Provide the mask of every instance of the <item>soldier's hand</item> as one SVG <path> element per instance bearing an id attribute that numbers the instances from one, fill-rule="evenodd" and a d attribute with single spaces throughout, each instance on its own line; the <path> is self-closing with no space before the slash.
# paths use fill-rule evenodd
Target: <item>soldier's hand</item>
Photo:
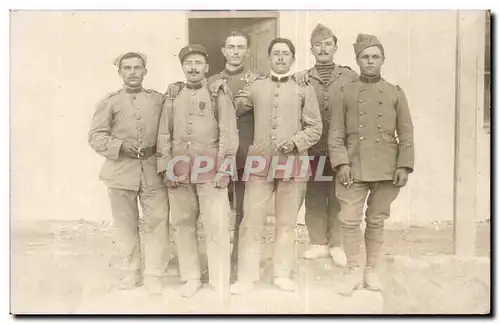
<path id="1" fill-rule="evenodd" d="M 209 85 L 209 91 L 214 94 L 217 94 L 218 90 L 222 87 L 223 90 L 226 95 L 228 93 L 226 85 L 225 86 L 226 81 L 223 79 L 219 79 L 217 80 L 216 80 Z"/>
<path id="2" fill-rule="evenodd" d="M 408 178 L 409 171 L 405 168 L 398 168 L 394 173 L 394 175 L 393 184 L 398 187 L 403 187 L 407 184 Z"/>
<path id="3" fill-rule="evenodd" d="M 283 141 L 279 144 L 279 150 L 280 150 L 284 153 L 289 153 L 293 151 L 296 146 L 292 139 L 288 139 Z"/>
<path id="4" fill-rule="evenodd" d="M 348 165 L 342 165 L 339 170 L 337 174 L 337 176 L 339 181 L 344 187 L 349 188 L 352 186 L 353 182 L 353 174 L 350 166 Z"/>
<path id="5" fill-rule="evenodd" d="M 167 187 L 167 188 L 171 189 L 176 188 L 179 186 L 179 181 L 174 180 L 170 180 L 168 177 L 167 173 L 165 171 L 164 176 L 164 182 Z"/>
<path id="6" fill-rule="evenodd" d="M 172 100 L 176 98 L 182 86 L 182 82 L 175 82 L 177 83 L 170 84 L 167 89 L 166 92 L 166 96 Z"/>
<path id="7" fill-rule="evenodd" d="M 132 144 L 124 141 L 120 149 L 120 153 L 127 157 L 132 158 L 138 158 L 138 156 L 141 157 L 143 156 L 143 152 L 139 152 L 139 150 L 136 146 Z"/>
<path id="8" fill-rule="evenodd" d="M 230 180 L 230 176 L 227 174 L 218 172 L 216 175 L 214 183 L 214 187 L 218 188 L 222 188 L 223 189 L 228 187 Z"/>
<path id="9" fill-rule="evenodd" d="M 297 72 L 294 76 L 295 79 L 297 84 L 300 86 L 304 86 L 308 85 L 309 79 L 308 71 L 300 71 L 302 72 Z"/>

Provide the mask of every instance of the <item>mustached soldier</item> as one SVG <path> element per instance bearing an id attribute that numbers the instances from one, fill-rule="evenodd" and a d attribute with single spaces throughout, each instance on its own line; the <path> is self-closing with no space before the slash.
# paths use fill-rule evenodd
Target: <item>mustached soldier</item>
<path id="1" fill-rule="evenodd" d="M 337 194 L 341 207 L 339 218 L 342 224 L 342 236 L 349 269 L 347 275 L 337 283 L 337 291 L 344 295 L 350 295 L 354 289 L 364 286 L 371 290 L 380 290 L 382 287 L 375 271 L 383 240 L 384 222 L 390 215 L 391 204 L 399 194 L 400 188 L 406 185 L 408 178 L 414 167 L 414 155 L 413 126 L 406 96 L 402 89 L 389 83 L 382 78 L 380 71 L 385 59 L 384 48 L 375 35 L 359 34 L 353 48 L 361 74 L 359 78 L 343 88 L 342 103 L 334 110 L 329 135 L 329 150 L 333 167 L 339 170 L 337 176 Z M 366 223 L 364 238 L 366 249 L 366 260 L 364 275 L 360 268 L 360 225 L 362 221 L 364 203 L 367 198 Z"/>
<path id="2" fill-rule="evenodd" d="M 209 277 L 209 285 L 218 292 L 217 296 L 224 298 L 229 296 L 230 270 L 229 204 L 227 188 L 230 179 L 226 174 L 219 175 L 218 163 L 235 156 L 238 144 L 235 110 L 227 90 L 222 86 L 214 93 L 209 90 L 205 76 L 208 70 L 208 53 L 202 45 L 193 44 L 182 48 L 178 55 L 187 80 L 174 100 L 166 98 L 161 119 L 158 136 L 158 146 L 160 155 L 158 159 L 158 172 L 164 174 L 164 180 L 168 187 L 172 213 L 172 224 L 175 228 L 175 241 L 177 248 L 181 277 L 185 283 L 181 289 L 181 296 L 192 297 L 201 287 L 201 275 L 198 250 L 196 225 L 199 215 L 202 219 L 207 249 Z M 205 163 L 214 162 L 213 167 L 208 166 L 206 171 L 195 177 L 192 166 L 201 157 L 208 158 Z M 188 160 L 174 162 L 176 158 L 185 158 Z"/>
<path id="3" fill-rule="evenodd" d="M 151 292 L 156 294 L 162 291 L 160 276 L 164 274 L 165 266 L 164 256 L 168 241 L 168 219 L 169 209 L 167 191 L 162 178 L 156 171 L 156 143 L 159 120 L 165 96 L 153 90 L 146 90 L 141 86 L 146 72 L 146 58 L 142 53 L 129 52 L 116 59 L 115 64 L 124 84 L 122 89 L 112 93 L 99 103 L 92 119 L 88 140 L 91 147 L 100 155 L 107 158 L 99 176 L 107 185 L 116 232 L 116 241 L 121 262 L 119 266 L 123 272 L 120 287 L 128 290 L 141 282 L 141 248 L 139 232 L 139 221 L 138 198 L 144 215 L 144 285 Z"/>

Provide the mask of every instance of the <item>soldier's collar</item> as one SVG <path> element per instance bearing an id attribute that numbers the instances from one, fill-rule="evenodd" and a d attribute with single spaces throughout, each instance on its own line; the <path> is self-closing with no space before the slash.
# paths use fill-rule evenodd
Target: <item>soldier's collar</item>
<path id="1" fill-rule="evenodd" d="M 245 70 L 245 66 L 243 64 L 242 66 L 235 70 L 230 71 L 232 70 L 227 69 L 227 66 L 224 70 L 223 73 L 228 76 L 231 76 L 240 74 Z"/>
<path id="2" fill-rule="evenodd" d="M 123 88 L 126 93 L 131 94 L 135 94 L 143 91 L 142 85 L 141 87 L 133 88 L 132 88 L 125 86 L 123 87 L 125 88 Z"/>
<path id="3" fill-rule="evenodd" d="M 287 82 L 290 78 L 292 74 L 290 71 L 286 73 L 281 75 L 273 72 L 271 70 L 269 75 L 272 81 L 275 82 Z"/>
<path id="4" fill-rule="evenodd" d="M 381 79 L 381 75 L 373 76 L 374 77 L 368 76 L 360 75 L 360 81 L 364 83 L 375 83 L 379 82 L 382 78 Z"/>
<path id="5" fill-rule="evenodd" d="M 199 82 L 194 84 L 188 83 L 186 83 L 185 87 L 188 89 L 193 90 L 197 90 L 202 88 L 204 83 L 203 82 Z"/>

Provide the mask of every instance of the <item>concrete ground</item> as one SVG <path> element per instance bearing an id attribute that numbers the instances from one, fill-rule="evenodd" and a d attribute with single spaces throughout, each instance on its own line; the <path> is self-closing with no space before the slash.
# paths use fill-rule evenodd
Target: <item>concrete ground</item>
<path id="1" fill-rule="evenodd" d="M 182 284 L 175 270 L 177 266 L 175 256 L 168 268 L 163 296 L 151 297 L 141 288 L 126 292 L 114 290 L 113 285 L 117 277 L 111 265 L 113 251 L 112 236 L 112 225 L 108 222 L 95 223 L 84 221 L 44 221 L 25 223 L 11 223 L 11 313 L 244 313 L 322 313 L 326 314 L 423 313 L 488 313 L 490 297 L 489 267 L 490 241 L 490 229 L 489 222 L 477 224 L 477 263 L 462 262 L 452 257 L 453 249 L 452 225 L 448 223 L 434 224 L 428 227 L 388 228 L 380 268 L 380 276 L 385 286 L 383 294 L 359 290 L 350 298 L 341 297 L 332 292 L 332 285 L 342 272 L 327 259 L 309 261 L 299 258 L 308 244 L 307 229 L 298 224 L 296 241 L 297 261 L 295 275 L 300 289 L 295 293 L 282 293 L 271 285 L 271 261 L 273 241 L 273 220 L 270 216 L 263 239 L 264 248 L 261 261 L 262 279 L 256 291 L 244 297 L 232 297 L 229 306 L 224 308 L 210 289 L 204 288 L 192 299 L 187 301 L 179 296 L 176 289 Z"/>

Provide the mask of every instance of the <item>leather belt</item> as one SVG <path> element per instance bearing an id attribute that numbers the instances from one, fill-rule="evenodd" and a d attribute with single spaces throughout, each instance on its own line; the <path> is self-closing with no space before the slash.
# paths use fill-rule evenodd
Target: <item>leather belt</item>
<path id="1" fill-rule="evenodd" d="M 139 147 L 139 152 L 142 154 L 137 156 L 137 159 L 146 159 L 156 154 L 156 146 L 150 146 L 152 147 L 140 148 Z"/>

